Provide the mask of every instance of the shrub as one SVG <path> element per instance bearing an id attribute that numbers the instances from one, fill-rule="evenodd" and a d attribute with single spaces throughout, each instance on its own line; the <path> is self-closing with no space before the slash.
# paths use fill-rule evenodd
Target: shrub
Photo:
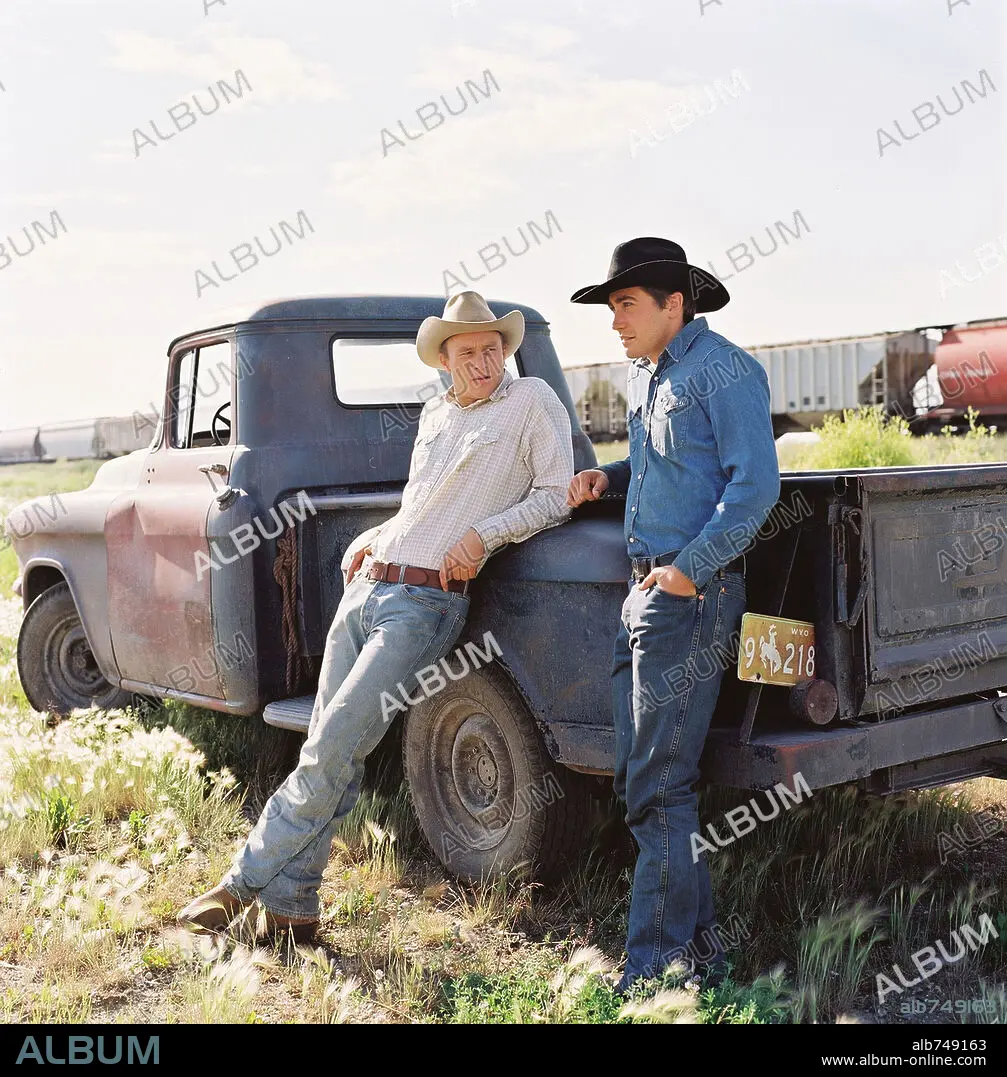
<path id="1" fill-rule="evenodd" d="M 794 454 L 792 467 L 796 470 L 840 469 L 913 465 L 916 461 L 908 423 L 902 417 L 887 417 L 880 406 L 863 405 L 856 409 L 844 409 L 842 418 L 835 416 L 826 416 L 821 427 L 816 429 L 821 440 Z"/>

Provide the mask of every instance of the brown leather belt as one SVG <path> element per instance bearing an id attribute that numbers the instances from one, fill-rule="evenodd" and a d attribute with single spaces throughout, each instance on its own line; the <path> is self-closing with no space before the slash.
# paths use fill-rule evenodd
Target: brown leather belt
<path id="1" fill-rule="evenodd" d="M 442 590 L 439 572 L 422 567 L 372 561 L 366 573 L 368 579 L 379 582 L 388 582 L 430 587 Z M 456 593 L 467 594 L 470 580 L 448 580 L 448 590 Z"/>

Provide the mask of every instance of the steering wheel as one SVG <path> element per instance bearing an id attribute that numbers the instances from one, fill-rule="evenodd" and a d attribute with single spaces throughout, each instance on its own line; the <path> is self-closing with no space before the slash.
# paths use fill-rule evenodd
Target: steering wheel
<path id="1" fill-rule="evenodd" d="M 230 440 L 231 420 L 222 414 L 226 408 L 231 407 L 231 401 L 227 399 L 215 412 L 211 421 L 211 433 L 215 444 L 219 446 L 226 444 Z M 218 423 L 221 428 L 218 432 Z"/>

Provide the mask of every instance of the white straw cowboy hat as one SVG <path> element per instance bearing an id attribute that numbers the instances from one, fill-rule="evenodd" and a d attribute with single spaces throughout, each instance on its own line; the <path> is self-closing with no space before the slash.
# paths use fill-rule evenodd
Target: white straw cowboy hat
<path id="1" fill-rule="evenodd" d="M 474 291 L 462 291 L 447 299 L 442 317 L 430 316 L 422 322 L 416 337 L 416 347 L 420 358 L 426 365 L 441 368 L 439 353 L 442 342 L 451 336 L 461 333 L 487 331 L 499 331 L 503 338 L 503 350 L 505 359 L 512 355 L 520 345 L 524 334 L 524 318 L 520 311 L 514 310 L 500 318 L 495 318 L 484 298 Z"/>

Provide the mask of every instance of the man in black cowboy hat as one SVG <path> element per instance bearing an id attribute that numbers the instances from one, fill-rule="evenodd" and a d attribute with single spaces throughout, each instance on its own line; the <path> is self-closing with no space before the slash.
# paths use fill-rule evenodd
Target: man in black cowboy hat
<path id="1" fill-rule="evenodd" d="M 698 765 L 719 690 L 724 665 L 716 657 L 731 651 L 746 603 L 743 552 L 779 497 L 780 479 L 771 422 L 768 377 L 753 357 L 710 329 L 701 313 L 721 309 L 731 297 L 717 278 L 689 263 L 680 245 L 658 238 L 637 238 L 615 248 L 606 282 L 576 291 L 573 303 L 607 303 L 630 364 L 627 384 L 629 456 L 624 460 L 576 474 L 568 491 L 568 504 L 575 506 L 609 491 L 626 494 L 625 534 L 633 571 L 614 649 L 612 676 L 616 749 L 615 790 L 627 805 L 626 819 L 639 848 L 629 915 L 626 967 L 618 988 L 624 994 L 634 981 L 658 976 L 678 959 L 691 970 L 723 971 L 724 951 L 717 936 L 711 884 L 705 859 L 690 838 L 699 831 L 697 793 Z"/>

